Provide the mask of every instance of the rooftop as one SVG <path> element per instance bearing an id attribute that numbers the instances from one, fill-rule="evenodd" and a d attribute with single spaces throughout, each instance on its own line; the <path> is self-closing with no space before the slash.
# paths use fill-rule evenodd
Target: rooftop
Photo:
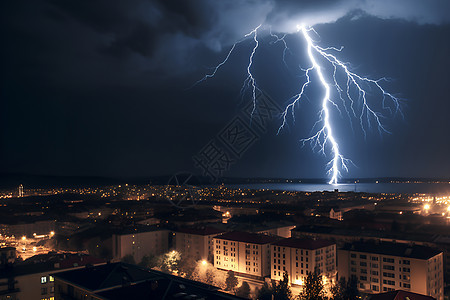
<path id="1" fill-rule="evenodd" d="M 204 236 L 209 235 L 218 234 L 226 232 L 226 230 L 213 227 L 202 227 L 198 228 L 188 227 L 181 227 L 174 232 L 177 232 L 191 234 L 198 235 L 202 235 Z"/>
<path id="2" fill-rule="evenodd" d="M 277 236 L 272 236 L 260 234 L 246 232 L 234 231 L 233 231 L 214 237 L 218 239 L 234 241 L 250 243 L 255 244 L 264 244 L 273 243 L 281 239 Z"/>
<path id="3" fill-rule="evenodd" d="M 155 299 L 215 299 L 219 300 L 236 299 L 244 299 L 235 296 L 214 290 L 203 288 L 194 284 L 189 284 L 176 278 L 164 278 L 164 277 L 127 286 L 123 286 L 108 290 L 96 293 L 102 299 L 114 300 L 131 299 L 142 300 Z"/>
<path id="4" fill-rule="evenodd" d="M 158 231 L 169 230 L 166 228 L 162 227 L 159 225 L 145 226 L 147 225 L 135 225 L 137 226 L 130 227 L 126 227 L 122 229 L 114 231 L 114 234 L 119 235 L 125 235 L 141 233 Z"/>
<path id="5" fill-rule="evenodd" d="M 88 255 L 68 254 L 49 254 L 47 255 L 37 256 L 20 263 L 14 265 L 5 269 L 0 270 L 0 278 L 5 278 L 13 276 L 22 276 L 32 274 L 47 272 L 51 272 L 78 267 L 91 264 L 97 264 L 105 261 Z"/>
<path id="6" fill-rule="evenodd" d="M 330 241 L 319 239 L 308 239 L 290 238 L 286 238 L 275 243 L 272 245 L 302 249 L 314 250 L 317 249 L 329 246 L 336 244 Z"/>
<path id="7" fill-rule="evenodd" d="M 89 290 L 93 291 L 117 286 L 121 286 L 125 283 L 139 282 L 158 277 L 158 276 L 146 269 L 123 263 L 109 263 L 101 265 L 93 266 L 54 274 L 53 276 L 76 285 L 81 286 Z"/>
<path id="8" fill-rule="evenodd" d="M 369 300 L 436 300 L 433 297 L 415 293 L 405 291 L 397 290 L 398 291 L 394 291 L 383 293 L 372 295 Z"/>
<path id="9" fill-rule="evenodd" d="M 411 245 L 403 243 L 381 242 L 377 243 L 372 241 L 368 241 L 366 242 L 355 242 L 344 245 L 343 250 L 353 251 L 358 252 L 370 253 L 394 256 L 402 257 L 406 257 L 418 259 L 428 259 L 433 257 L 443 252 L 436 249 L 424 246 L 416 245 Z"/>
<path id="10" fill-rule="evenodd" d="M 93 266 L 75 270 L 54 274 L 55 280 L 63 280 L 76 286 L 92 292 L 101 299 L 108 299 L 112 300 L 119 299 L 202 299 L 242 299 L 235 296 L 219 292 L 217 287 L 164 273 L 159 271 L 143 268 L 135 265 L 123 263 L 109 263 L 93 267 Z"/>

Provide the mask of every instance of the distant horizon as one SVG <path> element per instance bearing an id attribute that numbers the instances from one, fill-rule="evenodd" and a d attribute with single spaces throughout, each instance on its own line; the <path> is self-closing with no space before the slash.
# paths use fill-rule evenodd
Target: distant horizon
<path id="1" fill-rule="evenodd" d="M 54 175 L 42 174 L 20 173 L 0 173 L 0 188 L 12 188 L 20 184 L 29 184 L 34 187 L 40 184 L 43 186 L 52 186 L 91 185 L 106 185 L 127 183 L 139 185 L 148 184 L 162 185 L 167 184 L 174 175 L 156 175 L 129 177 L 125 176 L 119 177 L 108 176 L 80 175 Z M 211 181 L 207 177 L 187 172 L 182 172 L 178 175 L 186 177 L 192 174 L 202 185 L 227 184 L 271 183 L 284 183 L 327 184 L 329 178 L 311 178 L 267 177 L 222 177 L 215 181 Z M 394 177 L 376 177 L 354 178 L 341 178 L 338 183 L 339 184 L 361 183 L 390 183 L 394 181 L 402 183 L 431 183 L 435 182 L 440 183 L 450 183 L 450 178 L 442 177 Z"/>

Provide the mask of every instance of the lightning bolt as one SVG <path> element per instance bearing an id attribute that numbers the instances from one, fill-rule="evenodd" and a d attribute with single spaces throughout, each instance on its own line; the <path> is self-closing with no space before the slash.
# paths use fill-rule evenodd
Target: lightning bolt
<path id="1" fill-rule="evenodd" d="M 383 109 L 391 110 L 385 104 L 386 99 L 390 99 L 393 103 L 395 107 L 395 112 L 401 113 L 399 101 L 397 97 L 383 89 L 379 82 L 386 81 L 385 77 L 375 80 L 361 76 L 349 70 L 346 63 L 342 62 L 334 55 L 329 52 L 334 51 L 340 52 L 344 48 L 339 48 L 331 47 L 323 48 L 315 44 L 314 40 L 310 37 L 310 32 L 316 33 L 313 28 L 301 26 L 297 29 L 302 33 L 307 45 L 307 53 L 312 67 L 302 70 L 305 72 L 306 82 L 302 85 L 299 93 L 291 98 L 290 102 L 286 107 L 282 114 L 282 123 L 278 130 L 278 134 L 287 124 L 287 117 L 290 111 L 295 122 L 294 108 L 305 95 L 305 90 L 311 82 L 310 72 L 315 71 L 324 90 L 325 94 L 322 100 L 321 110 L 319 114 L 319 120 L 314 124 L 313 129 L 319 124 L 323 125 L 311 136 L 301 140 L 302 144 L 310 143 L 313 150 L 317 149 L 326 156 L 327 145 L 331 149 L 332 159 L 326 164 L 329 168 L 327 172 L 331 177 L 329 184 L 337 184 L 342 169 L 348 172 L 348 165 L 352 162 L 340 153 L 339 146 L 333 134 L 333 128 L 330 122 L 330 105 L 334 106 L 341 114 L 338 104 L 331 100 L 331 89 L 335 88 L 349 117 L 352 115 L 357 118 L 357 114 L 354 107 L 356 100 L 352 97 L 351 88 L 356 88 L 358 96 L 362 107 L 359 115 L 360 125 L 366 138 L 366 130 L 365 121 L 370 128 L 371 120 L 376 123 L 380 133 L 384 132 L 390 133 L 385 127 L 381 121 L 382 114 L 374 110 L 369 104 L 367 100 L 367 93 L 363 86 L 364 83 L 375 87 L 383 95 L 382 104 Z M 333 66 L 332 80 L 332 84 L 327 83 L 321 67 L 319 63 L 315 58 L 315 54 L 322 58 Z M 336 75 L 339 70 L 346 76 L 346 85 L 344 89 L 338 82 Z M 350 103 L 350 109 L 346 104 L 346 98 Z"/>
<path id="2" fill-rule="evenodd" d="M 290 98 L 288 104 L 281 115 L 282 122 L 278 130 L 277 135 L 287 126 L 289 116 L 295 123 L 295 108 L 306 95 L 306 91 L 311 82 L 311 76 L 314 71 L 325 93 L 321 102 L 321 108 L 318 119 L 313 126 L 313 130 L 320 126 L 310 137 L 301 139 L 302 145 L 310 144 L 314 152 L 316 150 L 326 156 L 328 150 L 333 157 L 327 164 L 327 174 L 331 177 L 328 184 L 337 184 L 342 170 L 348 172 L 348 166 L 353 163 L 341 154 L 337 140 L 333 134 L 333 127 L 330 121 L 331 108 L 335 108 L 342 116 L 339 104 L 331 99 L 332 89 L 336 91 L 342 106 L 350 120 L 350 124 L 353 128 L 352 117 L 357 118 L 365 138 L 372 123 L 377 126 L 379 133 L 390 133 L 381 121 L 383 115 L 375 110 L 369 103 L 367 97 L 369 88 L 378 91 L 382 96 L 382 109 L 392 114 L 402 114 L 400 107 L 400 99 L 387 91 L 381 86 L 381 82 L 389 80 L 384 77 L 375 80 L 361 76 L 353 72 L 348 68 L 348 64 L 339 60 L 332 52 L 340 52 L 344 48 L 328 47 L 324 48 L 317 45 L 311 36 L 311 32 L 318 36 L 317 32 L 312 27 L 298 26 L 298 30 L 306 42 L 310 67 L 301 70 L 305 73 L 306 80 L 301 86 L 299 93 Z M 193 85 L 194 86 L 215 76 L 218 71 L 229 59 L 237 45 L 249 37 L 253 37 L 254 45 L 250 54 L 246 70 L 247 76 L 241 89 L 242 98 L 246 91 L 250 88 L 253 105 L 252 116 L 257 107 L 256 95 L 260 90 L 252 73 L 252 68 L 255 54 L 259 46 L 258 31 L 262 25 L 259 25 L 240 40 L 234 43 L 223 61 L 216 66 L 211 73 L 207 74 Z M 285 39 L 287 34 L 281 35 L 273 34 L 270 28 L 270 36 L 276 39 L 269 44 L 283 43 L 283 62 L 287 66 L 285 58 L 286 54 L 290 50 Z M 332 66 L 331 79 L 333 83 L 328 83 L 322 70 L 326 70 L 316 56 L 326 63 Z M 337 79 L 338 73 L 343 75 L 346 80 L 344 85 Z M 394 111 L 386 103 L 387 99 L 393 103 Z M 356 94 L 357 98 L 352 95 Z M 361 107 L 358 109 L 354 106 Z"/>
<path id="3" fill-rule="evenodd" d="M 229 51 L 226 56 L 224 60 L 214 67 L 212 72 L 206 75 L 192 85 L 191 88 L 206 80 L 215 76 L 218 71 L 222 66 L 226 64 L 238 44 L 239 44 L 245 40 L 252 35 L 255 43 L 253 48 L 249 57 L 249 62 L 246 69 L 247 71 L 247 76 L 244 82 L 240 93 L 243 97 L 246 91 L 251 87 L 251 92 L 253 104 L 252 116 L 256 109 L 256 95 L 259 90 L 256 84 L 256 81 L 253 75 L 251 70 L 253 63 L 254 58 L 256 51 L 259 46 L 259 42 L 257 33 L 259 28 L 263 25 L 261 24 L 245 35 L 242 39 L 234 43 Z"/>

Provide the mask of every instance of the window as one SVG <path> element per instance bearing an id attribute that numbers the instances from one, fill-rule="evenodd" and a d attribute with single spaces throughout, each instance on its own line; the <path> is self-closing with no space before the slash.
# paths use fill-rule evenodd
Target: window
<path id="1" fill-rule="evenodd" d="M 367 259 L 367 256 L 366 255 L 362 255 L 361 253 L 360 258 L 361 259 Z"/>
<path id="2" fill-rule="evenodd" d="M 359 271 L 363 274 L 367 274 L 367 269 L 362 269 Z"/>
<path id="3" fill-rule="evenodd" d="M 410 265 L 410 260 L 403 260 L 403 264 L 408 265 Z"/>
<path id="4" fill-rule="evenodd" d="M 410 272 L 410 268 L 407 268 L 403 267 L 403 272 L 408 272 L 409 273 Z"/>
<path id="5" fill-rule="evenodd" d="M 351 272 L 356 272 L 356 268 L 351 268 Z"/>
<path id="6" fill-rule="evenodd" d="M 371 274 L 375 276 L 378 276 L 378 271 L 371 271 Z"/>
<path id="7" fill-rule="evenodd" d="M 378 283 L 379 282 L 378 278 L 371 278 L 371 282 Z"/>
<path id="8" fill-rule="evenodd" d="M 367 276 L 360 276 L 360 280 L 363 281 L 367 281 Z"/>
<path id="9" fill-rule="evenodd" d="M 383 280 L 383 284 L 392 285 L 396 286 L 395 285 L 395 281 L 387 280 Z"/>
<path id="10" fill-rule="evenodd" d="M 371 257 L 371 260 L 374 261 L 378 261 L 378 257 Z"/>
<path id="11" fill-rule="evenodd" d="M 403 283 L 403 287 L 405 288 L 409 288 L 412 286 L 408 283 Z"/>
<path id="12" fill-rule="evenodd" d="M 43 284 L 47 283 L 47 277 L 46 276 L 42 276 L 41 279 L 41 284 Z"/>
<path id="13" fill-rule="evenodd" d="M 42 287 L 41 290 L 41 295 L 43 295 L 47 294 L 47 288 L 46 287 Z"/>
<path id="14" fill-rule="evenodd" d="M 351 260 L 351 265 L 356 265 L 356 261 Z"/>
<path id="15" fill-rule="evenodd" d="M 367 263 L 366 262 L 360 262 L 360 266 L 365 266 L 363 267 L 367 266 Z"/>
<path id="16" fill-rule="evenodd" d="M 379 291 L 379 287 L 375 285 L 372 285 L 372 290 L 375 291 Z"/>
<path id="17" fill-rule="evenodd" d="M 356 258 L 356 254 L 355 253 L 351 253 L 350 257 L 351 255 L 351 258 Z"/>
<path id="18" fill-rule="evenodd" d="M 394 263 L 394 259 L 390 258 L 388 258 L 384 257 L 383 260 L 383 262 L 392 263 Z"/>
<path id="19" fill-rule="evenodd" d="M 49 281 L 52 282 L 54 282 L 54 277 L 50 275 L 49 277 Z"/>
<path id="20" fill-rule="evenodd" d="M 395 269 L 394 266 L 388 265 L 383 265 L 383 269 L 386 270 L 394 270 Z"/>
<path id="21" fill-rule="evenodd" d="M 395 274 L 393 273 L 391 273 L 383 272 L 383 276 L 386 277 L 391 278 L 395 278 Z"/>

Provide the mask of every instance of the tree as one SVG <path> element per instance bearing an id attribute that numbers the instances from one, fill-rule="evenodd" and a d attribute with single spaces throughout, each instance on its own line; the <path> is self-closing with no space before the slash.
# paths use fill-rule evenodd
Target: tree
<path id="1" fill-rule="evenodd" d="M 134 257 L 130 254 L 128 254 L 124 256 L 121 260 L 122 262 L 130 264 L 136 264 Z"/>
<path id="2" fill-rule="evenodd" d="M 263 286 L 259 290 L 257 294 L 257 299 L 260 300 L 272 300 L 273 290 L 268 284 L 267 282 L 264 282 Z"/>
<path id="3" fill-rule="evenodd" d="M 358 295 L 359 297 L 358 284 L 358 280 L 356 276 L 354 275 L 352 275 L 349 279 L 346 286 L 345 297 L 345 299 L 357 299 Z"/>
<path id="4" fill-rule="evenodd" d="M 347 287 L 347 283 L 344 277 L 341 277 L 339 281 L 334 285 L 332 286 L 330 290 L 332 295 L 332 299 L 335 300 L 346 300 L 345 295 Z"/>
<path id="5" fill-rule="evenodd" d="M 335 285 L 331 287 L 331 292 L 333 296 L 332 300 L 352 300 L 356 299 L 359 294 L 357 287 L 357 280 L 356 276 L 351 276 L 348 282 L 342 276 L 340 279 Z"/>
<path id="6" fill-rule="evenodd" d="M 277 284 L 274 287 L 273 296 L 274 294 L 274 300 L 290 300 L 292 297 L 292 293 L 289 284 L 289 276 L 286 270 L 283 274 L 283 279 Z"/>
<path id="7" fill-rule="evenodd" d="M 249 284 L 245 281 L 244 281 L 241 286 L 237 289 L 236 294 L 237 296 L 245 298 L 250 298 L 250 288 Z"/>
<path id="8" fill-rule="evenodd" d="M 224 290 L 230 291 L 235 290 L 235 289 L 238 284 L 238 278 L 237 278 L 232 270 L 229 270 L 227 274 L 227 277 L 225 282 L 226 286 L 226 289 Z"/>
<path id="9" fill-rule="evenodd" d="M 324 286 L 323 283 L 321 275 L 316 272 L 307 272 L 307 278 L 306 276 L 304 287 L 302 292 L 300 293 L 299 298 L 301 300 L 326 300 L 327 298 L 325 294 Z"/>
<path id="10" fill-rule="evenodd" d="M 144 255 L 141 261 L 138 265 L 142 267 L 151 268 L 157 266 L 157 261 L 156 257 L 152 254 L 148 254 L 150 255 Z"/>

